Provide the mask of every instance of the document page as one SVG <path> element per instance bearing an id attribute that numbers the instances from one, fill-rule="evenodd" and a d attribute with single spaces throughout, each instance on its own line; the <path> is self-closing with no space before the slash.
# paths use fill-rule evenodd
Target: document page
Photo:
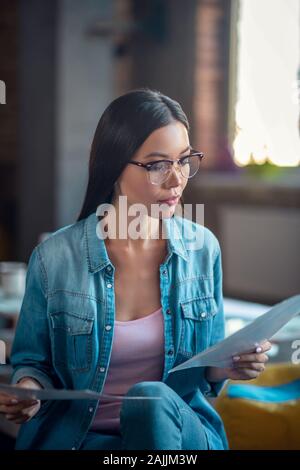
<path id="1" fill-rule="evenodd" d="M 12 385 L 4 384 L 0 383 L 0 392 L 7 393 L 16 397 L 22 400 L 32 399 L 45 400 L 117 400 L 124 400 L 141 399 L 145 400 L 150 399 L 159 399 L 162 397 L 151 397 L 131 396 L 115 395 L 101 394 L 87 389 L 83 390 L 51 389 L 42 389 L 38 390 L 26 388 L 19 387 Z"/>
<path id="2" fill-rule="evenodd" d="M 222 367 L 227 367 L 231 366 L 233 356 L 252 351 L 261 343 L 266 340 L 270 340 L 274 334 L 280 330 L 285 324 L 295 316 L 300 313 L 300 295 L 296 295 L 277 304 L 265 313 L 260 316 L 240 330 L 220 342 L 198 354 L 181 364 L 170 370 L 169 374 L 173 373 L 177 371 L 189 368 L 209 366 Z"/>

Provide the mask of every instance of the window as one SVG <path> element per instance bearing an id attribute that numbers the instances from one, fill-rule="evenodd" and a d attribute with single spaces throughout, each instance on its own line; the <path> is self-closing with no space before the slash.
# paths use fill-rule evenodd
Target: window
<path id="1" fill-rule="evenodd" d="M 298 166 L 300 162 L 300 143 L 299 100 L 300 78 L 299 46 L 300 36 L 300 0 L 242 0 L 238 1 L 232 0 L 238 9 L 236 63 L 236 103 L 232 115 L 234 123 L 233 142 L 234 159 L 237 165 L 244 166 L 250 163 L 263 164 L 267 162 L 280 166 Z"/>

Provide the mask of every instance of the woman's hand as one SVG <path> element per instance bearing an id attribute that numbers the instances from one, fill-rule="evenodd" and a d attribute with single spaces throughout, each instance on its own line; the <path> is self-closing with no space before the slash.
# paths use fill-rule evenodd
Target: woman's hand
<path id="1" fill-rule="evenodd" d="M 21 424 L 30 420 L 39 410 L 41 405 L 40 400 L 20 400 L 12 395 L 5 393 L 0 393 L 0 413 L 5 415 L 5 416 L 9 421 L 13 421 L 17 424 Z M 18 382 L 16 386 L 24 388 L 41 389 L 42 387 L 37 381 L 28 377 L 25 377 Z"/>
<path id="2" fill-rule="evenodd" d="M 237 380 L 250 380 L 258 377 L 265 369 L 265 364 L 269 358 L 265 353 L 271 349 L 272 345 L 268 340 L 258 346 L 255 351 L 232 357 L 232 366 L 228 368 L 207 367 L 206 374 L 207 381 L 216 382 L 228 379 Z"/>

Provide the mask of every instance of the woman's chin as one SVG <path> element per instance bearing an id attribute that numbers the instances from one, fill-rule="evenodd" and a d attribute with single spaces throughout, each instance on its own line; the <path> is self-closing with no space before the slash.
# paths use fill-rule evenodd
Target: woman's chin
<path id="1" fill-rule="evenodd" d="M 160 218 L 163 219 L 171 218 L 174 214 L 175 212 L 176 206 L 171 206 L 167 208 L 164 208 L 160 213 Z"/>

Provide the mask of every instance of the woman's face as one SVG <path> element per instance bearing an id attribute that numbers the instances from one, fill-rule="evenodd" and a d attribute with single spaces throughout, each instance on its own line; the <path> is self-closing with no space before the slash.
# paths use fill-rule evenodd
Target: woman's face
<path id="1" fill-rule="evenodd" d="M 128 164 L 118 180 L 120 194 L 127 197 L 127 201 L 128 207 L 133 204 L 138 203 L 143 204 L 147 209 L 149 216 L 151 213 L 151 205 L 157 204 L 161 211 L 161 216 L 165 218 L 171 217 L 174 213 L 180 197 L 186 185 L 188 180 L 181 175 L 178 166 L 174 166 L 169 178 L 160 185 L 155 185 L 150 182 L 147 170 L 132 164 Z M 190 152 L 190 144 L 187 130 L 181 122 L 176 121 L 166 126 L 153 131 L 133 156 L 132 161 L 137 161 L 145 164 L 154 161 L 158 161 L 164 159 L 175 160 L 189 154 Z M 160 202 L 174 197 L 178 196 L 174 204 Z"/>

